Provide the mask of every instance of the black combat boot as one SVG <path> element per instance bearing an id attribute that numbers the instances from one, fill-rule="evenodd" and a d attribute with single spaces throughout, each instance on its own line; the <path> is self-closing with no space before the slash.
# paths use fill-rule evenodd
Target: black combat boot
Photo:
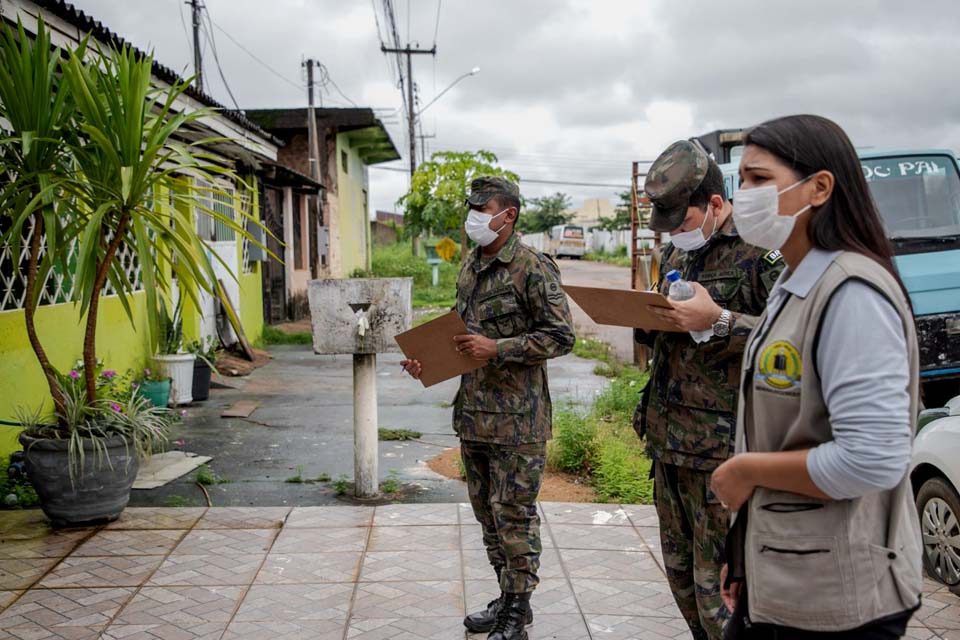
<path id="1" fill-rule="evenodd" d="M 482 633 L 489 632 L 494 628 L 505 594 L 501 593 L 500 597 L 490 602 L 485 609 L 468 615 L 464 620 L 464 625 L 471 633 Z M 528 610 L 526 620 L 526 624 L 532 624 L 532 610 Z M 502 568 L 496 567 L 495 569 L 499 583 Z"/>
<path id="2" fill-rule="evenodd" d="M 487 640 L 528 640 L 528 635 L 524 627 L 532 621 L 532 611 L 530 607 L 530 601 L 531 593 L 504 593 L 502 597 L 502 601 L 493 630 L 488 636 Z"/>

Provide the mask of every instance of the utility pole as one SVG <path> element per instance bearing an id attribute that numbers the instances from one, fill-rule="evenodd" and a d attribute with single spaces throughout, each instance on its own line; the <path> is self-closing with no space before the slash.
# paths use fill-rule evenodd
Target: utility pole
<path id="1" fill-rule="evenodd" d="M 195 85 L 198 91 L 203 92 L 201 47 L 199 34 L 201 25 L 201 13 L 202 7 L 199 0 L 189 0 L 185 3 L 191 5 L 192 19 L 194 64 L 195 80 Z"/>
<path id="2" fill-rule="evenodd" d="M 381 50 L 385 53 L 403 54 L 407 56 L 407 107 L 410 171 L 411 180 L 416 168 L 416 116 L 414 104 L 414 84 L 412 72 L 412 56 L 418 54 L 436 55 L 436 45 L 429 49 L 412 48 L 408 45 L 403 48 L 389 48 L 382 45 Z M 420 236 L 413 236 L 413 251 L 414 255 L 420 256 Z"/>
<path id="3" fill-rule="evenodd" d="M 436 134 L 422 134 L 422 133 L 417 136 L 421 142 L 421 159 L 426 162 L 425 141 L 427 139 L 432 139 L 437 137 Z"/>
<path id="4" fill-rule="evenodd" d="M 316 127 L 316 119 L 314 105 L 314 66 L 317 62 L 313 59 L 307 59 L 304 63 L 307 69 L 308 99 L 308 120 L 307 124 L 308 128 L 309 164 L 310 177 L 319 182 L 319 160 L 318 137 Z"/>

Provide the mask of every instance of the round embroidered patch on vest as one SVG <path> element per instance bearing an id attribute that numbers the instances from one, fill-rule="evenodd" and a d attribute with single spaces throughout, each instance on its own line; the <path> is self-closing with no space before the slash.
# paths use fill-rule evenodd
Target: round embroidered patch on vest
<path id="1" fill-rule="evenodd" d="M 799 386 L 802 372 L 802 361 L 798 350 L 790 343 L 786 341 L 776 341 L 763 350 L 759 358 L 757 377 L 773 388 L 781 390 L 790 389 Z"/>

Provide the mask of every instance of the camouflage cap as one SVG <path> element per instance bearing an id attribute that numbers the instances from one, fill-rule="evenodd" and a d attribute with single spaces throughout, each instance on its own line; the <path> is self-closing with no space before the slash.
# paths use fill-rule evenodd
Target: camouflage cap
<path id="1" fill-rule="evenodd" d="M 703 181 L 707 173 L 710 160 L 703 149 L 692 141 L 682 140 L 672 144 L 656 159 L 647 172 L 644 189 L 653 205 L 649 228 L 655 231 L 664 232 L 673 231 L 682 225 L 686 215 L 690 197 Z"/>
<path id="2" fill-rule="evenodd" d="M 504 177 L 496 176 L 481 176 L 471 181 L 470 193 L 466 200 L 467 205 L 473 207 L 482 207 L 494 196 L 502 195 L 511 196 L 516 198 L 520 198 L 520 191 L 517 185 Z"/>

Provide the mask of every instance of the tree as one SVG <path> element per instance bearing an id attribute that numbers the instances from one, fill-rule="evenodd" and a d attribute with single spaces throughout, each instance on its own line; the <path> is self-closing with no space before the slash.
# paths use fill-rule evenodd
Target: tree
<path id="1" fill-rule="evenodd" d="M 631 202 L 630 191 L 625 191 L 618 194 L 620 201 L 615 208 L 615 215 L 612 217 L 600 217 L 599 223 L 596 228 L 605 231 L 614 231 L 631 229 L 631 212 L 630 214 Z"/>
<path id="2" fill-rule="evenodd" d="M 427 231 L 438 234 L 445 234 L 455 230 L 461 230 L 461 239 L 462 257 L 468 255 L 465 233 L 462 229 L 468 209 L 464 204 L 470 182 L 473 178 L 483 175 L 503 176 L 514 182 L 520 182 L 517 174 L 501 168 L 496 155 L 488 151 L 481 150 L 474 152 L 459 152 L 447 151 L 434 153 L 429 160 L 418 167 L 411 178 L 411 190 L 398 200 L 398 206 L 405 207 L 404 224 L 406 232 L 415 236 Z"/>
<path id="3" fill-rule="evenodd" d="M 558 192 L 550 196 L 531 199 L 517 223 L 517 228 L 524 233 L 535 233 L 549 231 L 553 226 L 569 223 L 575 217 L 574 213 L 565 213 L 571 206 L 571 200 L 566 194 Z"/>

